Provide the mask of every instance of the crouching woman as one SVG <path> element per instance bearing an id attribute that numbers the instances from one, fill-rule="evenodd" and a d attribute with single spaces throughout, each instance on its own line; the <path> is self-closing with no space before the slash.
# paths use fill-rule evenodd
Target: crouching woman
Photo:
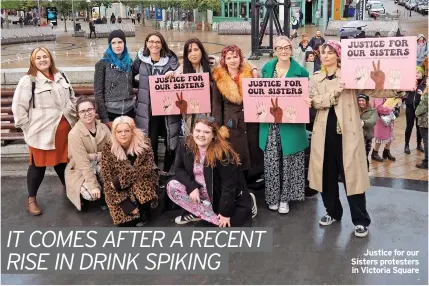
<path id="1" fill-rule="evenodd" d="M 226 127 L 218 128 L 214 118 L 199 114 L 196 119 L 192 134 L 180 143 L 174 167 L 175 175 L 167 185 L 168 195 L 173 202 L 185 209 L 186 212 L 174 220 L 178 224 L 183 224 L 201 219 L 219 227 L 231 227 L 241 226 L 251 221 L 252 215 L 251 205 L 254 200 L 250 195 L 246 185 L 244 175 L 240 167 L 240 160 L 238 155 L 227 141 L 228 133 Z"/>
<path id="2" fill-rule="evenodd" d="M 101 151 L 105 144 L 110 141 L 110 131 L 107 126 L 96 119 L 95 104 L 94 99 L 86 97 L 80 97 L 77 102 L 76 109 L 79 119 L 68 135 L 68 150 L 69 160 L 65 172 L 65 177 L 67 196 L 77 209 L 81 211 L 82 203 L 81 198 L 89 201 L 100 200 L 101 207 L 105 209 L 105 204 L 103 196 L 100 172 Z"/>
<path id="3" fill-rule="evenodd" d="M 107 143 L 103 149 L 101 162 L 102 176 L 105 188 L 105 198 L 114 224 L 120 226 L 142 226 L 149 221 L 150 204 L 153 200 L 157 199 L 156 190 L 158 183 L 158 174 L 155 169 L 154 159 L 151 145 L 149 140 L 140 129 L 136 128 L 134 120 L 127 116 L 122 116 L 113 120 L 112 129 L 111 143 Z"/>

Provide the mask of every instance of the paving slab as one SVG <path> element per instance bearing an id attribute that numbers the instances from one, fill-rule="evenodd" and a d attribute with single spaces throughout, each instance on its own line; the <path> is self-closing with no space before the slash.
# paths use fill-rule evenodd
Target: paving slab
<path id="1" fill-rule="evenodd" d="M 263 193 L 257 191 L 259 213 L 251 225 L 257 227 L 272 227 L 274 231 L 273 251 L 269 253 L 234 253 L 229 256 L 229 275 L 113 275 L 108 273 L 101 275 L 60 275 L 56 274 L 36 275 L 1 275 L 2 283 L 15 285 L 30 284 L 44 285 L 55 284 L 78 284 L 82 285 L 101 284 L 145 284 L 149 285 L 174 284 L 334 284 L 374 284 L 397 285 L 409 284 L 428 285 L 428 191 L 416 191 L 373 186 L 367 193 L 368 210 L 372 219 L 369 236 L 365 238 L 356 238 L 353 233 L 353 227 L 343 188 L 341 184 L 341 198 L 344 208 L 343 220 L 328 227 L 318 226 L 318 219 L 325 213 L 320 196 L 316 199 L 309 199 L 304 202 L 291 204 L 291 213 L 284 215 L 268 210 L 264 202 Z M 45 214 L 38 217 L 31 217 L 25 212 L 26 182 L 25 178 L 14 178 L 2 177 L 1 192 L 2 227 L 57 227 L 61 226 L 80 227 L 92 227 L 111 226 L 111 220 L 108 213 L 93 205 L 85 212 L 78 212 L 61 191 L 61 185 L 57 177 L 47 177 L 42 184 L 38 197 Z M 351 258 L 362 258 L 366 250 L 414 250 L 420 253 L 415 259 L 419 260 L 419 274 L 352 274 Z M 165 226 L 182 227 L 174 224 L 174 217 L 181 212 L 156 213 L 154 219 L 145 228 Z"/>

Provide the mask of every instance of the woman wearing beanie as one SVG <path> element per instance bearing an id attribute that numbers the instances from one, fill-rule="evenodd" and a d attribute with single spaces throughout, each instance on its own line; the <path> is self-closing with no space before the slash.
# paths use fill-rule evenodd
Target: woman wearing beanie
<path id="1" fill-rule="evenodd" d="M 178 58 L 174 52 L 170 50 L 162 34 L 158 32 L 152 32 L 147 35 L 144 46 L 138 53 L 133 65 L 133 77 L 138 74 L 139 76 L 139 88 L 136 109 L 136 126 L 146 133 L 150 138 L 156 164 L 158 165 L 158 140 L 159 136 L 165 136 L 165 140 L 166 150 L 164 160 L 164 171 L 168 172 L 174 161 L 174 155 L 180 139 L 182 115 L 152 116 L 151 112 L 150 99 L 151 96 L 157 96 L 157 94 L 150 94 L 149 83 L 149 76 L 156 75 L 173 75 L 175 70 L 179 67 L 179 63 Z"/>
<path id="2" fill-rule="evenodd" d="M 416 124 L 417 142 L 417 151 L 424 152 L 422 145 L 422 139 L 418 123 L 415 112 L 418 105 L 419 105 L 420 99 L 426 87 L 426 81 L 424 78 L 424 71 L 422 67 L 418 66 L 416 68 L 416 89 L 412 91 L 408 91 L 406 94 L 405 105 L 406 103 L 406 121 L 405 140 L 405 144 L 404 151 L 406 154 L 410 154 L 410 150 L 409 145 L 411 134 L 413 129 L 414 123 Z"/>
<path id="3" fill-rule="evenodd" d="M 342 219 L 343 210 L 339 197 L 338 175 L 341 175 L 351 212 L 352 221 L 355 226 L 354 234 L 358 237 L 365 237 L 368 233 L 368 227 L 371 221 L 366 208 L 365 192 L 370 185 L 365 155 L 364 142 L 358 104 L 356 98 L 359 91 L 350 89 L 344 89 L 344 84 L 341 79 L 341 46 L 339 42 L 330 40 L 323 44 L 320 49 L 322 64 L 322 69 L 312 76 L 310 84 L 310 96 L 312 100 L 312 105 L 317 111 L 311 142 L 311 153 L 309 171 L 310 188 L 320 191 L 327 214 L 318 221 L 320 225 L 327 226 Z M 384 90 L 384 74 L 379 67 L 371 74 L 376 83 L 375 90 L 365 90 L 361 92 L 374 97 L 395 97 L 396 93 L 391 90 Z"/>
<path id="4" fill-rule="evenodd" d="M 362 94 L 358 94 L 358 102 L 361 121 L 361 124 L 363 131 L 365 145 L 367 164 L 369 171 L 369 163 L 368 156 L 372 146 L 372 140 L 374 136 L 374 128 L 378 116 L 376 110 L 370 105 L 369 100 L 369 96 Z"/>
<path id="5" fill-rule="evenodd" d="M 103 58 L 95 65 L 94 82 L 94 91 L 98 115 L 100 120 L 111 128 L 112 123 L 115 118 L 125 115 L 134 118 L 135 114 L 134 108 L 135 102 L 135 97 L 133 94 L 133 89 L 132 60 L 129 55 L 126 45 L 125 33 L 121 30 L 116 30 L 111 32 L 108 38 L 108 47 L 105 52 Z"/>

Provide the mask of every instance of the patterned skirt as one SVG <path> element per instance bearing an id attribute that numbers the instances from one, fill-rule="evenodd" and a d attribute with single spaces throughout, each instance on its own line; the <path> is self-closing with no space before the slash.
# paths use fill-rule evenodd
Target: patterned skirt
<path id="1" fill-rule="evenodd" d="M 290 155 L 282 156 L 282 149 L 279 124 L 271 124 L 267 141 L 266 149 L 264 153 L 264 165 L 265 187 L 265 197 L 267 205 L 277 205 L 281 202 L 298 201 L 304 200 L 305 196 L 305 150 Z"/>

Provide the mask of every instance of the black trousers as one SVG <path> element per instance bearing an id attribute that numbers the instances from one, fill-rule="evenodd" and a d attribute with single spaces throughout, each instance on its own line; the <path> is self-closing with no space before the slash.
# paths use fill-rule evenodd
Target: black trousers
<path id="1" fill-rule="evenodd" d="M 92 34 L 93 32 L 96 39 L 96 34 L 95 29 L 94 30 L 90 30 L 90 39 L 92 36 Z"/>
<path id="2" fill-rule="evenodd" d="M 108 112 L 108 117 L 109 121 L 113 121 L 118 117 L 123 116 L 121 115 L 123 114 L 119 114 L 113 113 Z M 133 118 L 131 119 L 135 119 L 135 113 L 134 108 L 132 109 L 126 113 L 124 114 L 123 115 L 127 116 Z"/>
<path id="3" fill-rule="evenodd" d="M 321 194 L 327 214 L 336 220 L 341 220 L 343 213 L 343 209 L 339 197 L 338 175 L 340 175 L 343 181 L 346 192 L 347 194 L 347 189 L 343 162 L 342 135 L 336 134 L 336 128 L 330 132 L 326 131 L 323 170 L 323 189 Z M 365 193 L 347 196 L 351 214 L 352 221 L 354 225 L 358 225 L 369 226 L 371 220 L 366 209 L 366 202 Z"/>
<path id="4" fill-rule="evenodd" d="M 158 158 L 158 146 L 159 136 L 167 137 L 165 118 L 165 116 L 151 116 L 149 123 L 149 135 L 154 155 L 154 159 L 157 166 L 159 161 Z M 168 150 L 167 139 L 165 139 L 165 146 L 166 148 L 164 160 L 164 166 L 163 171 L 168 172 L 173 164 L 175 157 L 175 150 Z"/>
<path id="5" fill-rule="evenodd" d="M 46 167 L 37 167 L 34 163 L 29 166 L 27 174 L 27 181 L 28 197 L 35 197 L 37 194 L 39 188 L 44 178 Z M 64 187 L 65 185 L 65 179 L 64 174 L 67 163 L 61 163 L 53 167 L 58 176 Z M 34 162 L 34 158 L 32 161 Z"/>
<path id="6" fill-rule="evenodd" d="M 415 123 L 417 131 L 417 145 L 421 144 L 422 140 L 422 137 L 419 128 L 417 124 L 417 119 L 415 115 L 415 110 L 411 105 L 407 105 L 406 108 L 406 121 L 405 140 L 405 144 L 409 144 L 410 138 Z"/>

